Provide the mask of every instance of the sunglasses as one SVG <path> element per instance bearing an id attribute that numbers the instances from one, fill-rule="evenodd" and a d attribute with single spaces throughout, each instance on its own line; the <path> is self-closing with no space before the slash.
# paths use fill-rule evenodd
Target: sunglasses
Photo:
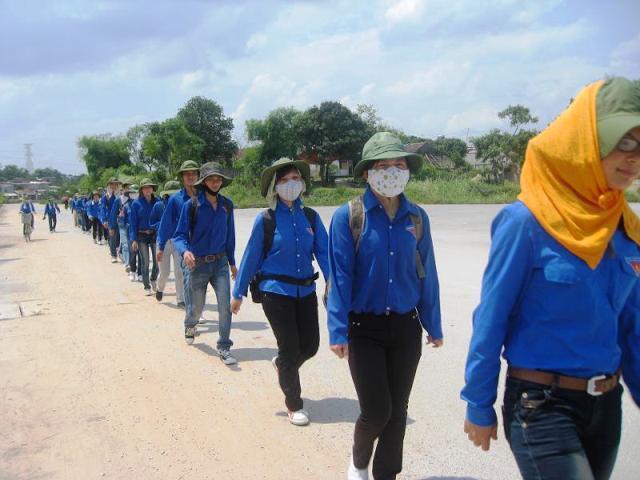
<path id="1" fill-rule="evenodd" d="M 628 153 L 632 152 L 636 152 L 640 153 L 640 140 L 636 139 L 630 135 L 626 135 L 620 140 L 616 146 L 617 150 Z"/>

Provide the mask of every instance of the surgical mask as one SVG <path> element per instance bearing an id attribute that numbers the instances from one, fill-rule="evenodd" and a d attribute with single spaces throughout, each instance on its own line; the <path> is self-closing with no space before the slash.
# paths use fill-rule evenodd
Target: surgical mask
<path id="1" fill-rule="evenodd" d="M 368 183 L 374 191 L 388 198 L 392 198 L 401 194 L 404 190 L 408 182 L 410 173 L 408 169 L 401 169 L 394 166 L 388 168 L 379 170 L 373 169 L 368 170 Z"/>
<path id="2" fill-rule="evenodd" d="M 293 201 L 297 199 L 301 193 L 303 188 L 303 183 L 299 180 L 288 180 L 287 182 L 278 184 L 276 186 L 276 191 L 281 198 L 286 201 Z"/>

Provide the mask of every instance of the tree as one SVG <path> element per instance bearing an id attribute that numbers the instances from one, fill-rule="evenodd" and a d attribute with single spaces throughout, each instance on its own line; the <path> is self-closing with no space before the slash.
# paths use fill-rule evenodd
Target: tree
<path id="1" fill-rule="evenodd" d="M 52 178 L 58 183 L 63 181 L 66 176 L 56 169 L 48 168 L 42 168 L 40 169 L 35 169 L 32 175 L 35 178 Z"/>
<path id="2" fill-rule="evenodd" d="M 528 124 L 534 124 L 538 122 L 538 118 L 531 115 L 529 108 L 519 105 L 512 106 L 510 105 L 505 109 L 498 113 L 498 117 L 502 119 L 508 118 L 511 127 L 514 127 L 513 135 L 516 135 L 521 127 Z"/>
<path id="3" fill-rule="evenodd" d="M 328 165 L 338 159 L 350 159 L 356 162 L 364 144 L 368 140 L 370 131 L 367 125 L 358 114 L 351 111 L 346 107 L 337 102 L 328 101 L 312 107 L 296 118 L 296 132 L 303 152 L 311 156 L 316 156 L 321 169 L 320 173 L 323 185 L 328 185 Z"/>
<path id="4" fill-rule="evenodd" d="M 197 96 L 192 98 L 178 111 L 177 118 L 183 121 L 190 132 L 200 138 L 204 143 L 200 157 L 202 162 L 214 161 L 220 161 L 228 165 L 231 159 L 238 149 L 237 143 L 232 139 L 233 121 L 230 117 L 224 116 L 222 107 L 212 100 L 203 97 Z"/>
<path id="5" fill-rule="evenodd" d="M 463 140 L 456 138 L 449 138 L 439 135 L 433 143 L 433 149 L 435 154 L 441 157 L 445 157 L 451 160 L 456 168 L 461 168 L 466 166 L 464 159 L 467 152 L 467 145 Z"/>
<path id="6" fill-rule="evenodd" d="M 109 134 L 86 136 L 81 137 L 78 141 L 78 146 L 88 172 L 94 179 L 99 177 L 102 171 L 107 168 L 116 168 L 130 163 L 129 154 L 129 139 L 124 136 L 113 136 Z"/>
<path id="7" fill-rule="evenodd" d="M 30 179 L 31 177 L 28 171 L 24 168 L 19 167 L 15 165 L 7 165 L 0 169 L 0 181 L 9 181 L 18 178 Z"/>
<path id="8" fill-rule="evenodd" d="M 260 141 L 262 147 L 260 151 L 260 162 L 256 167 L 261 168 L 270 164 L 279 158 L 284 157 L 295 158 L 298 150 L 298 140 L 296 134 L 295 125 L 296 119 L 302 112 L 290 107 L 276 109 L 270 112 L 264 120 L 251 119 L 246 121 L 245 125 L 248 141 Z"/>
<path id="9" fill-rule="evenodd" d="M 203 140 L 188 130 L 184 121 L 178 118 L 171 118 L 161 122 L 149 123 L 147 133 L 142 142 L 143 155 L 156 170 L 163 170 L 168 178 L 176 175 L 182 162 L 186 160 L 194 160 L 198 161 L 201 157 L 201 153 L 205 145 Z"/>

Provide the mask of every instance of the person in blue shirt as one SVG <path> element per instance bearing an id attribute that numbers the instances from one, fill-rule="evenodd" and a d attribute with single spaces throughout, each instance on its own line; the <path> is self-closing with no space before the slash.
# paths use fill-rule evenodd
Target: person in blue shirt
<path id="1" fill-rule="evenodd" d="M 216 294 L 219 318 L 219 335 L 217 346 L 219 357 L 225 365 L 236 364 L 236 359 L 229 353 L 233 343 L 230 338 L 231 322 L 229 269 L 234 280 L 237 273 L 235 262 L 235 230 L 232 200 L 220 194 L 220 190 L 231 183 L 232 179 L 225 174 L 221 166 L 214 161 L 202 165 L 199 179 L 196 183 L 199 191 L 194 199 L 189 199 L 184 203 L 173 240 L 175 246 L 182 257 L 183 271 L 185 278 L 186 313 L 185 318 L 185 342 L 192 345 L 197 332 L 197 324 L 205 304 L 207 286 L 210 282 Z"/>
<path id="2" fill-rule="evenodd" d="M 179 253 L 175 247 L 172 238 L 176 230 L 183 204 L 188 200 L 196 196 L 195 184 L 198 180 L 199 170 L 198 164 L 192 160 L 186 160 L 181 166 L 178 174 L 184 186 L 181 190 L 171 195 L 161 219 L 157 237 L 157 259 L 159 263 L 168 262 L 165 256 L 173 257 L 177 306 L 185 308 L 184 281 L 183 270 L 181 267 L 181 261 Z M 156 294 L 156 300 L 161 301 L 162 300 L 165 282 L 159 279 Z"/>
<path id="3" fill-rule="evenodd" d="M 522 175 L 520 200 L 502 209 L 491 226 L 492 241 L 488 264 L 484 273 L 480 303 L 473 314 L 473 329 L 461 398 L 468 402 L 464 430 L 474 444 L 486 451 L 497 437 L 497 420 L 494 407 L 502 354 L 508 365 L 502 413 L 504 432 L 524 479 L 607 480 L 613 469 L 620 439 L 622 376 L 634 400 L 640 407 L 640 221 L 625 200 L 624 191 L 640 173 L 640 83 L 617 77 L 587 85 L 572 101 L 569 107 L 528 144 Z"/>
<path id="4" fill-rule="evenodd" d="M 105 237 L 108 241 L 112 263 L 117 263 L 117 251 L 120 243 L 119 230 L 111 227 L 110 222 L 117 198 L 119 195 L 122 184 L 117 178 L 113 177 L 109 179 L 105 193 L 101 199 L 101 212 L 100 219 L 105 233 Z"/>
<path id="5" fill-rule="evenodd" d="M 139 196 L 133 203 L 131 207 L 129 220 L 130 224 L 129 229 L 129 238 L 131 242 L 131 248 L 133 252 L 140 252 L 142 261 L 138 266 L 138 274 L 142 274 L 145 295 L 151 296 L 156 287 L 155 283 L 158 275 L 158 266 L 155 253 L 156 247 L 156 233 L 151 224 L 151 212 L 157 200 L 154 194 L 157 185 L 147 178 L 142 180 L 138 191 Z M 151 275 L 149 279 L 149 268 L 151 260 L 153 264 Z"/>
<path id="6" fill-rule="evenodd" d="M 318 275 L 314 271 L 312 263 L 314 255 L 325 278 L 328 279 L 327 233 L 320 217 L 316 212 L 303 206 L 300 196 L 305 190 L 310 181 L 309 165 L 305 162 L 282 158 L 263 171 L 261 177 L 262 195 L 267 198 L 270 208 L 257 216 L 242 259 L 233 291 L 231 309 L 234 314 L 238 313 L 250 282 L 258 274 L 257 280 L 263 309 L 272 328 L 278 344 L 278 355 L 271 360 L 277 372 L 280 386 L 284 394 L 290 422 L 295 425 L 306 425 L 310 422 L 308 412 L 303 409 L 299 371 L 300 367 L 317 353 L 319 342 L 318 309 L 314 283 Z M 265 232 L 265 222 L 275 222 L 275 229 Z"/>
<path id="7" fill-rule="evenodd" d="M 167 211 L 168 202 L 170 197 L 180 191 L 180 182 L 172 180 L 165 183 L 165 189 L 161 194 L 162 202 L 157 202 L 152 213 L 152 225 L 156 229 L 158 241 L 156 257 L 159 264 L 159 273 L 156 292 L 156 300 L 161 301 L 163 297 L 163 292 L 167 283 L 171 269 L 171 254 L 165 256 L 161 254 L 158 246 L 160 242 L 159 237 L 159 233 L 162 221 Z M 174 270 L 176 270 L 176 294 L 178 302 L 183 301 L 183 289 L 179 289 L 179 285 L 177 271 L 181 268 L 174 261 Z M 179 279 L 182 281 L 182 274 Z"/>
<path id="8" fill-rule="evenodd" d="M 405 151 L 401 142 L 389 132 L 380 132 L 372 136 L 364 146 L 361 160 L 354 169 L 355 179 L 364 178 L 368 184 L 364 194 L 337 209 L 332 218 L 329 234 L 330 283 L 327 308 L 330 349 L 340 358 L 347 357 L 361 410 L 355 428 L 351 462 L 348 468 L 348 479 L 368 479 L 368 468 L 376 438 L 378 442 L 373 459 L 372 471 L 375 479 L 393 479 L 402 470 L 402 455 L 409 397 L 422 349 L 422 329 L 427 331 L 427 341 L 437 348 L 443 344 L 440 312 L 439 287 L 428 218 L 424 210 L 407 199 L 403 192 L 411 174 L 421 169 L 422 157 Z"/>
<path id="9" fill-rule="evenodd" d="M 123 189 L 121 195 L 115 200 L 109 221 L 109 228 L 112 230 L 118 229 L 119 233 L 120 245 L 122 260 L 125 266 L 125 270 L 128 274 L 131 272 L 130 261 L 130 256 L 128 228 L 129 224 L 128 217 L 129 206 L 132 202 L 131 195 L 133 193 L 128 183 Z"/>
<path id="10" fill-rule="evenodd" d="M 103 245 L 103 226 L 100 220 L 101 213 L 100 194 L 97 190 L 92 193 L 92 198 L 89 202 L 86 208 L 86 212 L 92 229 L 92 233 L 94 244 Z"/>
<path id="11" fill-rule="evenodd" d="M 78 227 L 79 225 L 78 215 L 77 204 L 77 200 L 78 196 L 76 192 L 73 196 L 69 201 L 69 203 L 73 219 L 74 227 Z"/>
<path id="12" fill-rule="evenodd" d="M 50 233 L 56 232 L 55 231 L 57 223 L 57 213 L 60 213 L 60 209 L 56 203 L 51 198 L 45 206 L 43 217 L 43 221 L 48 216 L 48 221 Z"/>
<path id="13" fill-rule="evenodd" d="M 91 231 L 92 227 L 92 223 L 89 217 L 88 210 L 92 200 L 92 194 L 90 191 L 83 199 L 81 203 L 82 214 L 83 224 L 83 229 L 85 234 L 89 235 Z"/>
<path id="14" fill-rule="evenodd" d="M 19 210 L 19 214 L 21 214 L 21 222 L 23 225 L 23 234 L 26 241 L 30 241 L 30 236 L 33 229 L 33 220 L 35 209 L 32 202 L 28 201 L 26 197 L 22 197 L 22 202 Z"/>

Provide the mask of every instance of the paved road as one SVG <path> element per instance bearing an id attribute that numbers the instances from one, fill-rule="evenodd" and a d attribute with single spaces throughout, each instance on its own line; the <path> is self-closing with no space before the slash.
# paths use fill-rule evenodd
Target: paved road
<path id="1" fill-rule="evenodd" d="M 270 360 L 275 353 L 275 341 L 260 309 L 246 300 L 238 317 L 234 318 L 234 350 L 240 362 L 235 369 L 224 367 L 215 356 L 217 321 L 215 298 L 209 297 L 205 316 L 208 320 L 193 348 L 182 342 L 182 312 L 175 307 L 171 282 L 163 304 L 143 295 L 141 285 L 129 283 L 121 266 L 109 264 L 108 252 L 70 226 L 70 214 L 62 213 L 57 234 L 48 234 L 45 222 L 38 221 L 31 245 L 22 241 L 16 205 L 0 208 L 0 461 L 0 479 L 91 479 L 95 478 L 150 479 L 343 479 L 358 407 L 346 364 L 328 352 L 326 329 L 321 327 L 321 352 L 302 369 L 303 395 L 313 423 L 304 429 L 289 426 Z M 411 400 L 402 480 L 512 480 L 519 476 L 502 435 L 488 455 L 472 447 L 461 430 L 465 405 L 458 399 L 470 329 L 471 313 L 478 300 L 480 280 L 489 245 L 488 227 L 499 206 L 425 206 L 430 214 L 441 286 L 445 349 L 424 349 Z M 623 439 L 614 478 L 620 480 L 637 479 L 640 468 L 637 446 L 640 442 L 640 413 L 625 394 Z M 237 211 L 238 260 L 241 256 L 257 210 Z M 318 208 L 327 225 L 334 208 Z"/>

